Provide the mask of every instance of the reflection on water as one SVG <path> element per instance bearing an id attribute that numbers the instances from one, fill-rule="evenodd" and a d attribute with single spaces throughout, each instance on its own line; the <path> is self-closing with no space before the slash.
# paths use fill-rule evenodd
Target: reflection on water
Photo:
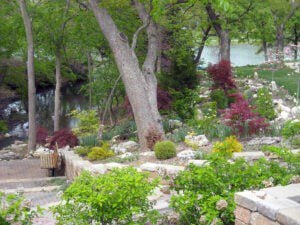
<path id="1" fill-rule="evenodd" d="M 68 115 L 72 110 L 77 109 L 79 110 L 88 108 L 88 100 L 79 92 L 80 88 L 80 84 L 73 87 L 62 88 L 61 103 L 61 109 L 60 126 L 63 127 L 73 128 L 76 124 L 76 120 L 72 119 Z M 54 89 L 50 89 L 41 92 L 37 94 L 36 101 L 36 120 L 38 126 L 42 126 L 46 128 L 51 131 L 53 130 L 53 123 L 54 101 Z M 2 113 L 7 120 L 10 121 L 17 115 L 22 115 L 26 117 L 26 112 L 22 101 L 16 101 L 8 105 L 8 106 Z M 28 122 L 23 119 L 14 124 L 9 133 L 12 135 L 24 138 L 26 138 L 27 134 L 28 126 Z"/>

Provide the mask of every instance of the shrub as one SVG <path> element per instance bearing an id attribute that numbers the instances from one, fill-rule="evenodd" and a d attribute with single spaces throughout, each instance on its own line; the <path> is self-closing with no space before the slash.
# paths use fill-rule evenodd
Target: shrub
<path id="1" fill-rule="evenodd" d="M 0 121 L 0 135 L 2 133 L 6 133 L 8 130 L 7 123 L 5 121 L 1 120 Z"/>
<path id="2" fill-rule="evenodd" d="M 269 126 L 270 125 L 266 122 L 264 118 L 260 117 L 255 113 L 252 110 L 247 100 L 245 100 L 241 94 L 237 93 L 238 94 L 233 94 L 231 95 L 235 97 L 235 102 L 231 104 L 229 109 L 223 110 L 222 118 L 225 120 L 225 124 L 231 127 L 234 133 L 240 135 L 248 135 L 255 134 Z"/>
<path id="3" fill-rule="evenodd" d="M 93 134 L 95 135 L 90 135 L 79 138 L 80 145 L 82 146 L 93 147 L 98 145 L 99 143 L 99 141 L 97 135 Z"/>
<path id="4" fill-rule="evenodd" d="M 48 135 L 49 133 L 47 129 L 43 127 L 39 127 L 37 128 L 36 137 L 36 142 L 41 145 L 42 145 L 46 144 Z"/>
<path id="5" fill-rule="evenodd" d="M 126 120 L 126 121 L 111 128 L 104 131 L 102 137 L 103 140 L 110 140 L 117 135 L 120 140 L 125 140 L 136 137 L 136 130 L 137 130 L 136 126 L 135 121 L 131 120 Z"/>
<path id="6" fill-rule="evenodd" d="M 171 91 L 172 98 L 173 100 L 172 104 L 172 108 L 177 115 L 183 120 L 186 120 L 194 118 L 195 114 L 195 106 L 200 102 L 200 98 L 196 90 L 184 89 L 180 91 L 174 91 L 176 90 Z"/>
<path id="7" fill-rule="evenodd" d="M 19 224 L 26 225 L 32 225 L 33 223 L 32 221 L 34 217 L 36 217 L 41 211 L 39 207 L 37 211 L 31 209 L 29 205 L 24 202 L 24 197 L 19 195 L 13 194 L 5 194 L 1 192 L 0 193 L 0 224 L 3 225 Z"/>
<path id="8" fill-rule="evenodd" d="M 91 150 L 87 155 L 89 159 L 93 161 L 97 160 L 101 160 L 114 156 L 114 153 L 110 148 L 109 144 L 106 142 L 104 142 L 101 147 L 95 147 L 91 148 Z"/>
<path id="9" fill-rule="evenodd" d="M 236 85 L 233 78 L 232 69 L 230 63 L 230 61 L 223 60 L 218 63 L 214 65 L 208 67 L 207 71 L 211 77 L 214 83 L 213 84 L 212 88 L 215 89 L 223 89 L 225 93 L 232 89 L 236 89 Z"/>
<path id="10" fill-rule="evenodd" d="M 174 188 L 178 195 L 173 195 L 171 199 L 171 205 L 180 216 L 181 224 L 211 224 L 213 220 L 218 220 L 218 224 L 234 224 L 234 211 L 235 207 L 234 198 L 234 193 L 240 191 L 251 189 L 256 189 L 265 187 L 265 181 L 272 181 L 272 185 L 284 185 L 288 184 L 292 176 L 286 168 L 281 167 L 279 163 L 260 159 L 252 164 L 247 163 L 244 159 L 237 160 L 233 163 L 228 162 L 226 158 L 219 157 L 212 155 L 207 164 L 201 167 L 191 165 L 184 171 L 180 172 L 174 182 Z M 220 207 L 220 203 L 223 203 L 223 207 Z M 199 221 L 200 217 L 202 221 Z"/>
<path id="11" fill-rule="evenodd" d="M 75 151 L 78 155 L 82 156 L 86 156 L 91 152 L 91 148 L 87 147 L 80 146 L 76 148 Z"/>
<path id="12" fill-rule="evenodd" d="M 157 142 L 154 147 L 155 155 L 157 159 L 163 160 L 172 158 L 176 156 L 176 147 L 174 143 L 170 141 L 160 141 L 162 142 Z"/>
<path id="13" fill-rule="evenodd" d="M 239 142 L 235 136 L 229 136 L 231 137 L 227 137 L 223 142 L 216 142 L 213 147 L 213 152 L 215 153 L 219 153 L 226 156 L 227 155 L 231 156 L 233 152 L 241 152 L 243 148 L 242 144 Z"/>
<path id="14" fill-rule="evenodd" d="M 209 119 L 215 119 L 217 116 L 217 103 L 215 102 L 206 102 L 208 103 L 204 103 L 201 107 L 201 108 L 204 118 Z"/>
<path id="15" fill-rule="evenodd" d="M 62 197 L 64 201 L 52 209 L 53 213 L 56 215 L 57 225 L 72 224 L 148 224 L 146 223 L 156 224 L 157 211 L 153 210 L 148 198 L 158 184 L 158 180 L 155 179 L 149 183 L 148 174 L 138 172 L 133 168 L 129 167 L 122 169 L 115 169 L 105 175 L 93 176 L 89 172 L 84 172 L 67 188 Z"/>
<path id="16" fill-rule="evenodd" d="M 76 136 L 68 129 L 61 129 L 61 130 L 54 132 L 53 136 L 48 139 L 47 142 L 49 144 L 49 148 L 51 149 L 55 149 L 57 145 L 59 147 L 57 148 L 62 148 L 66 146 L 74 147 L 78 145 L 78 140 Z"/>
<path id="17" fill-rule="evenodd" d="M 216 89 L 211 91 L 210 96 L 212 100 L 213 101 L 217 103 L 218 110 L 219 109 L 224 109 L 228 107 L 228 99 L 226 95 L 224 90 L 222 89 Z"/>
<path id="18" fill-rule="evenodd" d="M 300 135 L 300 121 L 290 121 L 286 122 L 282 130 L 282 134 L 285 139 L 290 139 L 292 140 L 296 135 Z"/>
<path id="19" fill-rule="evenodd" d="M 76 136 L 81 137 L 92 135 L 98 132 L 100 122 L 96 110 L 80 111 L 75 110 L 70 113 L 70 115 L 74 118 L 78 120 L 78 122 L 77 127 L 72 129 L 72 130 Z"/>
<path id="20" fill-rule="evenodd" d="M 271 120 L 275 119 L 276 115 L 273 104 L 272 97 L 269 92 L 267 88 L 262 88 L 258 90 L 257 94 L 257 98 L 254 102 L 255 108 L 256 106 L 255 110 L 259 115 L 268 119 Z"/>
<path id="21" fill-rule="evenodd" d="M 190 128 L 186 127 L 180 127 L 182 128 L 175 129 L 172 133 L 168 135 L 168 139 L 176 143 L 178 143 L 184 141 L 185 137 L 191 130 Z"/>

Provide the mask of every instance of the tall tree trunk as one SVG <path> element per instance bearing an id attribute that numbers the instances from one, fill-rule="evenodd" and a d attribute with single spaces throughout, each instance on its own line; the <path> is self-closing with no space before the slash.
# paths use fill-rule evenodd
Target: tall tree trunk
<path id="1" fill-rule="evenodd" d="M 230 52 L 231 40 L 229 36 L 229 31 L 227 30 L 222 30 L 219 37 L 220 39 L 220 60 L 225 60 L 230 61 Z"/>
<path id="2" fill-rule="evenodd" d="M 294 26 L 294 39 L 293 44 L 295 45 L 294 50 L 294 60 L 297 61 L 298 53 L 298 47 L 297 47 L 299 40 L 298 28 L 296 24 Z"/>
<path id="3" fill-rule="evenodd" d="M 36 146 L 36 90 L 35 85 L 34 62 L 34 46 L 33 41 L 32 26 L 31 21 L 29 17 L 26 5 L 25 0 L 19 0 L 19 3 L 23 20 L 25 28 L 27 43 L 28 52 L 27 61 L 28 86 L 28 107 L 29 123 L 28 146 L 28 152 L 32 150 L 35 150 Z"/>
<path id="4" fill-rule="evenodd" d="M 284 58 L 284 54 L 283 56 L 284 50 L 284 24 L 278 24 L 276 27 L 276 47 L 277 55 L 276 57 L 277 59 L 282 61 Z"/>
<path id="5" fill-rule="evenodd" d="M 88 67 L 88 72 L 89 88 L 89 108 L 91 111 L 92 105 L 92 61 L 93 63 L 92 57 L 90 52 L 87 53 Z"/>
<path id="6" fill-rule="evenodd" d="M 263 48 L 265 60 L 266 63 L 268 60 L 268 56 L 267 43 L 264 39 L 262 45 L 263 43 Z"/>
<path id="7" fill-rule="evenodd" d="M 146 11 L 140 3 L 136 2 L 134 3 L 144 24 L 150 23 L 147 25 L 148 43 L 148 52 L 142 68 L 140 68 L 138 60 L 133 48 L 130 47 L 126 36 L 119 31 L 115 23 L 109 14 L 106 9 L 98 7 L 96 0 L 89 0 L 90 5 L 102 31 L 109 44 L 114 56 L 125 87 L 128 98 L 132 107 L 135 120 L 137 127 L 139 140 L 142 151 L 151 148 L 155 142 L 164 138 L 164 133 L 161 118 L 157 106 L 157 81 L 154 73 L 157 56 L 158 41 L 157 38 L 157 26 L 149 17 Z"/>
<path id="8" fill-rule="evenodd" d="M 59 50 L 58 50 L 55 55 L 56 57 L 56 77 L 55 96 L 55 100 L 54 117 L 54 132 L 59 130 L 60 126 L 59 127 L 60 117 L 60 105 L 61 87 L 61 54 Z"/>
<path id="9" fill-rule="evenodd" d="M 213 9 L 210 3 L 206 5 L 206 10 L 209 17 L 220 41 L 220 60 L 225 60 L 230 61 L 230 49 L 231 41 L 228 28 L 224 30 L 224 29 L 220 23 L 218 21 L 218 16 Z"/>

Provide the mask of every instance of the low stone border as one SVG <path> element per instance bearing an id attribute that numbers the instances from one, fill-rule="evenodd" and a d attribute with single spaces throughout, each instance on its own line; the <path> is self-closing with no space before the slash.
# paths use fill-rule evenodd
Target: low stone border
<path id="1" fill-rule="evenodd" d="M 236 220 L 235 225 L 300 225 L 300 184 L 292 184 L 287 186 L 280 186 L 263 189 L 259 191 L 248 191 L 240 192 L 235 194 L 235 201 L 237 205 L 236 207 L 235 214 Z"/>

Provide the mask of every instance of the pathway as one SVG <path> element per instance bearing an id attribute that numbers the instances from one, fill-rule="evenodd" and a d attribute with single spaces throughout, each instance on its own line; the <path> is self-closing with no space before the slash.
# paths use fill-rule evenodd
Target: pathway
<path id="1" fill-rule="evenodd" d="M 65 177 L 48 177 L 48 171 L 40 168 L 40 159 L 26 159 L 23 160 L 0 161 L 0 191 L 4 191 L 10 193 L 22 192 L 26 199 L 30 201 L 32 206 L 35 207 L 38 205 L 45 209 L 44 214 L 38 218 L 34 219 L 34 225 L 55 225 L 55 221 L 52 214 L 47 210 L 48 207 L 54 205 L 59 202 L 57 194 L 61 186 L 65 183 L 66 179 Z"/>

